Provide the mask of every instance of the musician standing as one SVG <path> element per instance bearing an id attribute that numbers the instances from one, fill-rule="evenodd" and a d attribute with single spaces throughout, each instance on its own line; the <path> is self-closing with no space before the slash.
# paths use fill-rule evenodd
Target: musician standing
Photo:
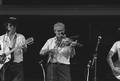
<path id="1" fill-rule="evenodd" d="M 75 50 L 73 45 L 72 47 L 72 44 L 68 46 L 66 46 L 68 42 L 67 41 L 65 46 L 61 44 L 64 42 L 68 40 L 68 39 L 64 33 L 65 33 L 65 25 L 63 23 L 59 22 L 55 24 L 54 27 L 54 32 L 56 36 L 47 40 L 47 41 L 40 51 L 40 55 L 44 55 L 48 54 L 49 57 L 48 57 L 47 76 L 47 81 L 71 81 L 70 69 L 69 64 L 70 66 L 70 58 L 72 58 L 75 54 Z"/>
<path id="2" fill-rule="evenodd" d="M 10 63 L 8 67 L 10 68 L 8 73 L 7 71 L 5 75 L 8 77 L 5 77 L 5 81 L 23 81 L 23 54 L 26 50 L 27 46 L 25 43 L 26 39 L 25 38 L 22 34 L 17 33 L 16 30 L 17 26 L 16 19 L 15 17 L 10 17 L 8 22 L 5 23 L 6 34 L 5 32 L 5 34 L 0 36 L 0 38 L 1 50 L 2 50 L 4 54 L 3 53 L 4 58 L 6 56 L 7 58 L 6 53 L 6 52 L 11 50 L 16 47 L 19 46 L 23 45 L 22 48 L 19 48 L 12 52 L 11 55 L 11 59 L 13 59 L 11 63 Z"/>
<path id="3" fill-rule="evenodd" d="M 120 41 L 116 41 L 111 48 L 108 54 L 107 61 L 110 66 L 112 71 L 115 72 L 116 72 L 120 73 Z M 118 54 L 118 60 L 114 62 L 112 56 L 113 58 L 114 54 Z"/>

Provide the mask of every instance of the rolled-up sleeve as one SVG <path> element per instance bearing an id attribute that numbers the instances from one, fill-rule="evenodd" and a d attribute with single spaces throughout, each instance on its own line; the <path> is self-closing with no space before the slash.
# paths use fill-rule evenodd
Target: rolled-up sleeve
<path id="1" fill-rule="evenodd" d="M 23 46 L 27 47 L 26 40 L 24 36 L 22 35 L 18 35 L 16 42 L 16 47 L 19 46 L 25 45 Z"/>

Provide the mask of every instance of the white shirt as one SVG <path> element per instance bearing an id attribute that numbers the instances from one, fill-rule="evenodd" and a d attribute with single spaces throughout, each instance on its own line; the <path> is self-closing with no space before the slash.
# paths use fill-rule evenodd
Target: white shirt
<path id="1" fill-rule="evenodd" d="M 71 51 L 70 47 L 65 46 L 67 47 L 56 47 L 56 42 L 55 44 L 56 40 L 56 37 L 54 37 L 49 39 L 48 39 L 44 46 L 43 46 L 41 50 L 47 50 L 56 49 L 57 53 L 56 51 L 56 54 L 54 54 L 52 62 L 54 63 L 57 62 L 65 64 L 70 64 L 70 55 Z"/>
<path id="2" fill-rule="evenodd" d="M 110 50 L 114 52 L 115 54 L 117 51 L 119 59 L 120 57 L 120 41 L 116 41 L 118 42 L 115 42 Z"/>
<path id="3" fill-rule="evenodd" d="M 8 52 L 10 49 L 8 48 L 11 48 L 13 44 L 12 39 L 10 40 L 7 34 L 3 34 L 5 35 L 0 36 L 0 39 L 1 51 L 4 53 Z M 26 43 L 24 42 L 26 41 L 24 36 L 21 34 L 14 34 L 18 36 L 17 37 L 15 47 L 20 46 Z M 18 63 L 22 61 L 23 61 L 23 53 L 22 48 L 20 51 L 22 52 L 19 54 L 14 53 L 14 58 L 13 62 L 17 62 Z M 18 49 L 16 50 L 14 51 L 16 51 L 20 50 Z"/>

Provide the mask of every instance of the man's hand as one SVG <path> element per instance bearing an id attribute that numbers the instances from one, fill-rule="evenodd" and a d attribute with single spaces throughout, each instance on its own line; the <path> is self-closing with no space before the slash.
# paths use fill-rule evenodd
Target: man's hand
<path id="1" fill-rule="evenodd" d="M 26 52 L 27 51 L 27 47 L 28 46 L 24 45 L 22 47 L 23 52 Z"/>
<path id="2" fill-rule="evenodd" d="M 0 64 L 3 64 L 5 62 L 6 58 L 6 54 L 4 52 L 1 56 L 0 54 Z"/>
<path id="3" fill-rule="evenodd" d="M 118 73 L 120 73 L 120 68 L 119 67 L 115 67 L 113 68 L 112 69 L 112 70 Z"/>
<path id="4" fill-rule="evenodd" d="M 4 54 L 3 52 L 2 57 L 5 58 L 6 56 L 5 52 Z"/>
<path id="5" fill-rule="evenodd" d="M 51 49 L 47 52 L 50 53 L 55 53 L 55 49 Z"/>

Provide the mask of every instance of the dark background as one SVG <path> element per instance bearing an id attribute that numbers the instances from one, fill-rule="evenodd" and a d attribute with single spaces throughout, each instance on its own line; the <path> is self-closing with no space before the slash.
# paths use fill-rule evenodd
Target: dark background
<path id="1" fill-rule="evenodd" d="M 120 3 L 120 1 L 118 0 L 1 0 L 3 1 L 3 5 L 52 5 L 50 6 L 59 5 L 107 5 L 105 6 L 110 5 L 119 5 Z"/>
<path id="2" fill-rule="evenodd" d="M 49 38 L 54 37 L 53 26 L 56 22 L 61 22 L 65 24 L 66 29 L 66 33 L 67 37 L 76 36 L 74 35 L 79 35 L 79 38 L 77 39 L 79 43 L 83 44 L 83 47 L 78 47 L 80 46 L 75 47 L 76 49 L 76 55 L 71 60 L 71 66 L 70 64 L 71 69 L 71 73 L 72 81 L 79 81 L 81 80 L 86 81 L 86 76 L 87 70 L 86 72 L 88 62 L 93 59 L 93 55 L 95 54 L 95 50 L 98 39 L 98 36 L 101 36 L 102 38 L 98 47 L 97 54 L 98 59 L 97 60 L 97 77 L 98 81 L 102 80 L 111 80 L 115 79 L 106 60 L 107 55 L 111 47 L 115 41 L 119 40 L 120 36 L 120 31 L 118 31 L 118 29 L 120 26 L 120 16 L 60 16 L 38 15 L 1 15 L 0 18 L 0 33 L 1 35 L 5 33 L 4 24 L 10 16 L 13 16 L 17 18 L 18 25 L 17 32 L 23 34 L 26 38 L 33 37 L 34 39 L 34 43 L 28 46 L 27 52 L 25 53 L 24 54 L 24 69 L 25 77 L 26 81 L 29 79 L 29 81 L 31 80 L 36 81 L 34 80 L 42 81 L 43 79 L 42 69 L 38 62 L 41 60 L 43 60 L 43 65 L 45 70 L 46 70 L 46 66 L 45 65 L 47 61 L 47 55 L 45 56 L 40 56 L 39 53 L 40 50 L 44 44 L 47 40 Z M 90 80 L 93 81 L 94 77 L 94 67 L 92 68 L 90 68 Z"/>

